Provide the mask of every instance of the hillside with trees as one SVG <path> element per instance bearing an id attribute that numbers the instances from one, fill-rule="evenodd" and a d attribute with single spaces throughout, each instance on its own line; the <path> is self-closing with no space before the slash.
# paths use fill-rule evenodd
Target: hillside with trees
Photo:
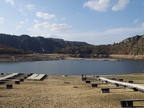
<path id="1" fill-rule="evenodd" d="M 79 47 L 80 46 L 88 46 L 90 45 L 84 42 L 66 41 L 65 41 L 62 39 L 46 38 L 40 36 L 36 37 L 31 37 L 27 35 L 23 35 L 19 36 L 15 35 L 1 34 L 0 35 L 0 44 L 12 47 L 18 49 L 20 49 L 26 51 L 38 53 L 43 54 L 49 54 L 54 53 L 55 50 L 60 50 L 62 48 L 75 46 Z"/>
<path id="2" fill-rule="evenodd" d="M 68 54 L 72 54 L 72 56 L 79 57 L 96 57 L 100 54 L 109 54 L 126 55 L 143 55 L 144 53 L 144 35 L 139 36 L 138 34 L 137 36 L 131 37 L 126 39 L 119 43 L 117 43 L 106 45 L 90 46 L 73 47 L 70 47 L 64 48 L 56 52 L 57 53 L 63 54 L 61 53 Z"/>
<path id="3" fill-rule="evenodd" d="M 30 54 L 34 52 L 27 51 L 21 50 L 23 49 L 18 49 L 7 46 L 3 45 L 0 45 L 0 54 Z"/>
<path id="4" fill-rule="evenodd" d="M 44 54 L 51 54 L 55 53 L 60 54 L 71 54 L 72 57 L 107 57 L 110 55 L 108 54 L 127 55 L 143 55 L 144 53 L 144 35 L 137 35 L 126 39 L 118 43 L 111 44 L 107 45 L 91 45 L 87 43 L 83 42 L 80 42 L 66 41 L 62 39 L 46 38 L 40 36 L 38 37 L 31 37 L 27 35 L 15 36 L 17 35 L 0 34 L 0 53 L 7 54 L 11 54 L 9 53 L 16 54 L 37 53 Z"/>

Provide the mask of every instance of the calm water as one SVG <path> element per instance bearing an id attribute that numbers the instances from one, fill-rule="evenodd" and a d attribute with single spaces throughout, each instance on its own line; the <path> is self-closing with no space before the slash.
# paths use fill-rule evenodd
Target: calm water
<path id="1" fill-rule="evenodd" d="M 108 61 L 90 60 L 61 60 L 57 61 L 46 61 L 28 62 L 0 62 L 0 73 L 11 73 L 15 72 L 30 73 L 44 73 L 49 75 L 54 74 L 60 75 L 64 74 L 71 75 L 79 75 L 83 74 L 90 75 L 102 75 L 119 74 L 126 74 L 131 73 L 144 72 L 144 61 L 135 61 L 131 60 L 117 61 Z"/>

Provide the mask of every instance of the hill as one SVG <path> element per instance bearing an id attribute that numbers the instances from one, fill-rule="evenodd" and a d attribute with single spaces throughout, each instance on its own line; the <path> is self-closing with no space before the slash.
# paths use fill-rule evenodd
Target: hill
<path id="1" fill-rule="evenodd" d="M 31 54 L 32 52 L 25 51 L 21 49 L 18 49 L 7 46 L 3 45 L 0 45 L 0 54 Z"/>
<path id="2" fill-rule="evenodd" d="M 118 43 L 111 44 L 107 45 L 89 46 L 74 47 L 64 48 L 58 51 L 57 52 L 57 53 L 61 53 L 72 54 L 73 57 L 103 57 L 103 55 L 106 55 L 107 58 L 109 54 L 126 55 L 143 55 L 144 53 L 144 35 L 138 36 L 140 35 L 136 35 L 136 36 L 131 37 L 124 40 Z"/>
<path id="3" fill-rule="evenodd" d="M 33 53 L 50 54 L 54 53 L 63 54 L 71 54 L 72 57 L 108 57 L 109 54 L 126 55 L 143 55 L 144 53 L 144 35 L 138 35 L 131 37 L 128 38 L 118 43 L 111 44 L 107 45 L 100 45 L 96 46 L 88 44 L 89 43 L 82 42 L 64 41 L 63 39 L 45 38 L 40 36 L 38 37 L 31 37 L 27 35 L 15 36 L 17 35 L 0 34 L 0 45 L 1 43 L 0 49 L 0 53 L 8 54 L 12 53 L 13 54 L 20 54 Z M 5 47 L 8 46 L 10 47 Z"/>
<path id="4" fill-rule="evenodd" d="M 62 48 L 75 46 L 79 47 L 80 46 L 88 46 L 90 45 L 84 42 L 79 42 L 65 41 L 62 39 L 45 38 L 40 36 L 38 37 L 31 37 L 27 35 L 16 36 L 16 35 L 0 34 L 0 44 L 1 44 L 12 47 L 18 49 L 24 50 L 25 51 L 29 51 L 37 53 L 42 53 L 44 54 L 53 53 L 57 50 L 61 49 Z"/>
<path id="5" fill-rule="evenodd" d="M 137 35 L 126 39 L 119 43 L 115 45 L 114 46 L 114 47 L 118 47 L 118 45 L 120 49 L 118 49 L 114 51 L 113 52 L 113 53 L 122 54 L 138 55 L 143 55 L 144 53 L 144 35 L 138 36 L 140 35 Z"/>

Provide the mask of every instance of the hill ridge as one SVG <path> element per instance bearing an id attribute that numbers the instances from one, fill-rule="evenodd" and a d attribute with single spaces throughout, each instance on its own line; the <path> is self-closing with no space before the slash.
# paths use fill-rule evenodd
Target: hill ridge
<path id="1" fill-rule="evenodd" d="M 62 48 L 74 46 L 83 46 L 90 45 L 85 42 L 68 41 L 64 41 L 63 39 L 45 38 L 41 36 L 35 37 L 31 37 L 28 35 L 22 35 L 18 36 L 16 35 L 0 34 L 0 44 L 1 44 L 12 47 L 17 49 L 21 49 L 25 51 L 31 51 L 37 53 L 54 53 L 55 50 L 58 50 Z"/>

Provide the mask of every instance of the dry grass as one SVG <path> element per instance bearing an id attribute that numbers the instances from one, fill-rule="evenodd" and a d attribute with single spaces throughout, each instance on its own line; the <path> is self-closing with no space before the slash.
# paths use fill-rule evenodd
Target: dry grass
<path id="1" fill-rule="evenodd" d="M 13 89 L 5 89 L 5 85 L 0 85 L 0 108 L 120 108 L 120 101 L 124 99 L 136 99 L 136 98 L 140 99 L 144 99 L 144 94 L 140 92 L 134 92 L 133 90 L 129 89 L 119 88 L 113 85 L 107 84 L 103 84 L 97 81 L 91 83 L 97 83 L 99 84 L 97 88 L 93 88 L 92 89 L 91 84 L 87 84 L 83 81 L 81 81 L 81 76 L 70 76 L 66 77 L 53 75 L 49 75 L 44 81 L 27 81 L 23 82 L 19 85 L 13 84 Z M 113 77 L 122 78 L 125 80 L 134 80 L 134 82 L 142 82 L 143 80 L 143 74 L 134 74 L 136 75 L 131 74 L 132 75 L 107 76 L 109 77 Z M 106 87 L 111 88 L 109 93 L 101 93 L 101 88 L 108 88 Z M 137 103 L 135 104 L 141 106 L 139 105 L 144 105 L 141 101 L 141 103 Z"/>

